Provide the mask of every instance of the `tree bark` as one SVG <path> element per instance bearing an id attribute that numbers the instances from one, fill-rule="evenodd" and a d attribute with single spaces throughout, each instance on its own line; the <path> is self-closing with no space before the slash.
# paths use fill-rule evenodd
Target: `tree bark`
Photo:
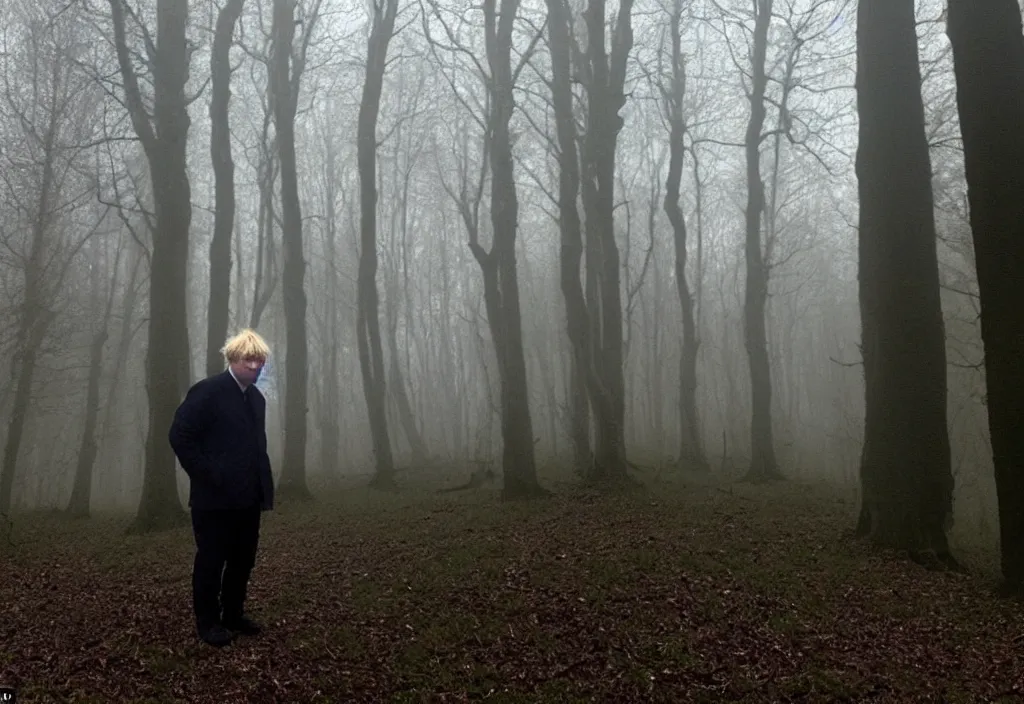
<path id="1" fill-rule="evenodd" d="M 395 179 L 401 178 L 402 187 L 401 200 L 397 214 L 400 220 L 402 267 L 403 272 L 402 293 L 400 298 L 398 283 L 398 265 L 396 260 L 391 273 L 392 288 L 389 293 L 388 320 L 388 341 L 390 353 L 389 376 L 390 395 L 410 448 L 412 465 L 421 466 L 429 461 L 429 451 L 422 432 L 417 424 L 405 379 L 408 378 L 409 349 L 412 345 L 406 345 L 406 373 L 402 371 L 397 335 L 399 300 L 405 301 L 407 322 L 414 310 L 410 290 L 410 279 L 408 271 L 408 210 L 410 183 L 414 165 L 411 157 L 402 174 L 398 172 L 398 151 L 403 143 L 396 138 L 395 166 Z M 407 339 L 413 336 L 414 328 L 410 322 L 406 327 Z"/>
<path id="2" fill-rule="evenodd" d="M 591 429 L 591 418 L 585 374 L 575 353 L 570 360 L 570 375 L 568 389 L 568 404 L 570 431 L 570 439 L 572 444 L 574 468 L 579 475 L 584 477 L 588 475 L 593 465 L 593 456 L 590 443 Z M 576 279 L 578 284 L 578 272 Z"/>
<path id="3" fill-rule="evenodd" d="M 946 411 L 946 354 L 940 294 L 929 153 L 926 136 L 913 0 L 861 0 L 858 15 L 858 76 L 859 145 L 856 165 L 860 194 L 859 281 L 865 385 L 865 430 L 861 462 L 862 510 L 859 532 L 881 545 L 909 551 L 913 559 L 951 560 L 945 530 L 946 519 L 951 515 L 953 483 Z"/>
<path id="4" fill-rule="evenodd" d="M 139 532 L 174 527 L 186 521 L 177 493 L 174 456 L 165 438 L 177 407 L 189 384 L 189 360 L 187 314 L 187 273 L 191 211 L 191 192 L 186 163 L 187 136 L 190 124 L 185 93 L 189 64 L 186 30 L 188 23 L 188 0 L 157 0 L 157 38 L 153 68 L 154 111 L 152 123 L 143 102 L 125 34 L 123 0 L 110 0 L 116 50 L 128 108 L 133 127 L 145 151 L 150 170 L 155 210 L 155 226 L 152 236 L 150 296 L 146 374 L 149 409 L 144 480 L 138 511 L 132 530 Z"/>
<path id="5" fill-rule="evenodd" d="M 597 380 L 591 350 L 589 313 L 580 274 L 583 252 L 582 225 L 577 206 L 580 179 L 577 146 L 576 120 L 573 109 L 570 46 L 570 9 L 565 0 L 547 0 L 549 41 L 552 67 L 551 89 L 559 151 L 559 176 L 560 284 L 566 309 L 566 326 L 571 348 L 570 378 L 567 390 L 570 434 L 574 455 L 574 463 L 581 476 L 589 476 L 594 468 L 590 442 L 590 409 L 588 405 L 588 394 L 593 397 L 595 408 L 605 400 Z"/>
<path id="6" fill-rule="evenodd" d="M 491 250 L 486 252 L 474 237 L 468 244 L 482 271 L 488 322 L 496 354 L 499 379 L 502 441 L 503 499 L 525 498 L 547 494 L 537 480 L 532 418 L 529 405 L 528 382 L 523 338 L 516 254 L 518 222 L 518 201 L 513 166 L 512 147 L 509 125 L 514 107 L 514 90 L 511 60 L 513 26 L 518 14 L 519 0 L 501 0 L 500 12 L 495 6 L 497 0 L 484 0 L 485 43 L 491 76 L 487 86 L 490 92 L 489 135 L 487 141 L 492 172 L 491 187 L 491 216 L 493 239 Z"/>
<path id="7" fill-rule="evenodd" d="M 569 392 L 570 424 L 576 462 L 590 480 L 621 480 L 627 477 L 624 430 L 624 399 L 622 319 L 618 250 L 614 235 L 612 207 L 615 147 L 622 121 L 617 112 L 623 104 L 622 81 L 625 59 L 632 45 L 631 0 L 623 2 L 614 34 L 611 72 L 604 46 L 604 0 L 595 0 L 587 14 L 588 31 L 595 39 L 587 56 L 576 55 L 576 66 L 587 89 L 590 124 L 582 149 L 583 179 L 581 173 L 572 90 L 571 11 L 565 0 L 547 0 L 552 69 L 551 87 L 559 152 L 560 283 L 566 307 L 566 324 L 573 355 Z M 580 271 L 584 253 L 583 227 L 576 203 L 582 187 L 587 223 L 586 287 L 581 281 Z M 585 389 L 594 418 L 596 446 L 593 455 L 590 449 L 590 417 L 582 394 Z"/>
<path id="8" fill-rule="evenodd" d="M 274 227 L 276 216 L 273 200 L 278 171 L 274 145 L 268 138 L 269 124 L 271 117 L 269 113 L 265 116 L 259 161 L 257 165 L 259 196 L 257 227 L 257 243 L 256 260 L 254 264 L 254 277 L 252 307 L 250 314 L 249 328 L 258 329 L 263 315 L 270 301 L 278 282 L 277 260 L 274 236 Z"/>
<path id="9" fill-rule="evenodd" d="M 981 307 L 980 320 L 985 352 L 987 403 L 998 502 L 1002 573 L 1006 585 L 1014 591 L 1024 590 L 1024 439 L 1019 432 L 1024 413 L 1024 319 L 1018 301 L 1024 286 L 1024 132 L 1024 46 L 1020 9 L 1014 0 L 949 0 L 947 32 L 952 45 L 961 131 L 964 144 L 966 175 Z"/>
<path id="10" fill-rule="evenodd" d="M 679 201 L 685 149 L 684 140 L 686 129 L 684 106 L 686 83 L 685 65 L 681 49 L 681 22 L 683 5 L 681 0 L 674 0 L 670 21 L 671 59 L 670 86 L 663 88 L 670 131 L 670 152 L 664 208 L 673 230 L 673 241 L 676 255 L 675 274 L 683 326 L 683 338 L 679 370 L 680 398 L 679 402 L 680 420 L 680 447 L 678 459 L 680 467 L 704 470 L 709 469 L 702 444 L 696 399 L 697 389 L 697 363 L 700 341 L 694 314 L 694 301 L 687 281 L 686 270 L 688 260 L 686 223 Z"/>
<path id="11" fill-rule="evenodd" d="M 376 277 L 378 269 L 376 209 L 378 196 L 376 182 L 377 126 L 388 48 L 393 32 L 398 0 L 384 0 L 373 5 L 372 27 L 367 47 L 367 67 L 357 125 L 357 155 L 360 186 L 360 253 L 357 287 L 357 342 L 364 395 L 367 406 L 376 470 L 370 486 L 383 489 L 393 488 L 395 467 L 387 419 L 387 393 L 379 314 L 379 301 Z"/>
<path id="12" fill-rule="evenodd" d="M 324 313 L 326 320 L 325 341 L 321 353 L 324 376 L 321 387 L 322 402 L 319 416 L 320 436 L 320 472 L 333 475 L 337 472 L 342 453 L 340 400 L 341 396 L 340 379 L 341 367 L 339 357 L 342 344 L 339 317 L 343 299 L 338 271 L 338 199 L 340 188 L 338 182 L 338 157 L 335 139 L 329 127 L 324 130 L 324 181 L 323 208 L 325 215 L 325 247 L 326 251 Z M 346 207 L 349 202 L 343 201 L 342 208 Z"/>
<path id="13" fill-rule="evenodd" d="M 750 113 L 745 139 L 746 169 L 748 191 L 745 218 L 745 248 L 746 280 L 744 310 L 744 331 L 751 385 L 751 462 L 747 475 L 747 480 L 762 481 L 781 478 L 774 449 L 771 412 L 771 380 L 765 319 L 765 309 L 768 292 L 768 271 L 762 247 L 761 225 L 765 207 L 764 186 L 760 170 L 760 150 L 766 113 L 765 96 L 767 83 L 766 60 L 769 27 L 771 22 L 772 0 L 756 0 L 751 72 Z"/>
<path id="14" fill-rule="evenodd" d="M 283 465 L 279 482 L 279 496 L 303 499 L 310 497 L 306 482 L 306 472 L 308 373 L 308 343 L 306 317 L 307 302 L 304 286 L 306 264 L 303 253 L 303 232 L 298 185 L 294 127 L 300 81 L 304 65 L 303 59 L 293 59 L 295 25 L 294 14 L 295 0 L 273 0 L 273 37 L 270 78 L 281 179 L 283 268 L 282 273 L 282 291 L 286 333 Z"/>
<path id="15" fill-rule="evenodd" d="M 119 389 L 126 376 L 125 370 L 127 366 L 132 343 L 143 321 L 136 322 L 134 318 L 140 290 L 143 286 L 139 282 L 139 274 L 144 273 L 143 269 L 145 262 L 141 249 L 133 249 L 131 270 L 120 305 L 121 312 L 117 347 L 114 357 L 110 383 L 107 393 L 102 422 L 100 436 L 105 437 L 111 435 L 121 399 Z"/>
<path id="16" fill-rule="evenodd" d="M 46 241 L 52 221 L 52 204 L 54 199 L 55 179 L 56 138 L 60 117 L 56 98 L 61 90 L 56 80 L 53 85 L 46 128 L 41 141 L 42 160 L 39 189 L 32 226 L 31 243 L 24 271 L 24 298 L 18 315 L 18 326 L 14 350 L 14 370 L 15 387 L 0 471 L 0 515 L 9 514 L 12 504 L 14 479 L 24 431 L 31 405 L 36 366 L 47 331 L 55 316 L 47 306 L 44 278 L 46 274 Z M 55 69 L 53 77 L 59 79 L 61 71 Z"/>
<path id="17" fill-rule="evenodd" d="M 395 328 L 389 327 L 389 345 L 391 352 L 389 364 L 390 392 L 398 418 L 410 447 L 411 461 L 414 466 L 421 466 L 428 461 L 429 453 L 421 432 L 417 426 L 410 399 L 404 384 L 399 358 L 399 353 Z"/>
<path id="18" fill-rule="evenodd" d="M 218 14 L 211 56 L 211 101 L 209 110 L 211 123 L 211 157 L 215 180 L 215 199 L 214 228 L 210 246 L 210 285 L 208 306 L 206 375 L 212 375 L 224 370 L 224 360 L 220 351 L 227 338 L 230 306 L 231 258 L 231 240 L 235 210 L 234 173 L 229 119 L 230 87 L 231 76 L 230 53 L 235 25 L 242 11 L 244 0 L 228 0 Z"/>
<path id="19" fill-rule="evenodd" d="M 98 451 L 99 436 L 97 432 L 100 406 L 100 385 L 103 368 L 103 352 L 109 336 L 109 326 L 117 291 L 117 281 L 122 249 L 119 243 L 113 267 L 113 276 L 101 320 L 90 344 L 90 360 L 87 381 L 86 403 L 82 436 L 72 492 L 66 511 L 74 517 L 88 517 L 90 513 L 91 493 L 93 471 Z M 94 286 L 94 291 L 98 286 L 98 282 Z"/>
<path id="20" fill-rule="evenodd" d="M 592 478 L 601 481 L 621 482 L 628 478 L 625 433 L 625 398 L 623 317 L 621 290 L 620 256 L 615 236 L 614 214 L 616 147 L 623 120 L 619 113 L 625 103 L 624 87 L 627 58 L 633 43 L 631 20 L 633 0 L 621 1 L 611 40 L 612 48 L 610 56 L 605 46 L 606 0 L 591 0 L 583 14 L 589 40 L 586 51 L 580 62 L 587 99 L 588 125 L 581 154 L 582 172 L 582 200 L 586 215 L 587 267 L 588 277 L 592 272 L 598 304 L 590 307 L 590 315 L 592 359 L 601 389 L 601 403 L 592 406 L 595 412 L 595 448 Z"/>

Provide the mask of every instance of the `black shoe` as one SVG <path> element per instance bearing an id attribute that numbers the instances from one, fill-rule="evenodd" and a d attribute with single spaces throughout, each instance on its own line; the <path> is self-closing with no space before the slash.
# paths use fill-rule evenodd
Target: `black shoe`
<path id="1" fill-rule="evenodd" d="M 222 647 L 231 643 L 234 635 L 220 624 L 215 624 L 209 627 L 199 629 L 198 633 L 201 640 L 210 645 L 216 647 Z"/>
<path id="2" fill-rule="evenodd" d="M 231 631 L 237 632 L 243 635 L 252 636 L 258 635 L 262 630 L 261 626 L 247 617 L 243 616 L 242 617 L 229 619 L 226 618 L 223 623 L 225 628 Z"/>

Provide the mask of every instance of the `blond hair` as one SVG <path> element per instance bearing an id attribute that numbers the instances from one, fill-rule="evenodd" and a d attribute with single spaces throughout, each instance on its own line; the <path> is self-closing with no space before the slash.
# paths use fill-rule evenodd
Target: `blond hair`
<path id="1" fill-rule="evenodd" d="M 229 339 L 225 344 L 221 351 L 228 363 L 232 363 L 249 359 L 257 359 L 265 362 L 270 354 L 269 348 L 263 337 L 247 327 Z"/>

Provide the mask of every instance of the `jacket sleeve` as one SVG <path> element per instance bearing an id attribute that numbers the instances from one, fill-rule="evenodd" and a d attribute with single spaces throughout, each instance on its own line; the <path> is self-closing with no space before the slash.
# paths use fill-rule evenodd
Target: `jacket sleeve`
<path id="1" fill-rule="evenodd" d="M 261 461 L 265 463 L 268 469 L 271 469 L 271 464 L 267 448 L 266 421 L 266 400 L 264 395 L 260 392 L 258 388 L 254 386 L 254 388 L 259 394 L 262 411 L 260 415 L 261 419 L 260 428 L 260 447 Z"/>
<path id="2" fill-rule="evenodd" d="M 196 384 L 189 390 L 184 400 L 177 409 L 169 431 L 169 442 L 182 467 L 191 479 L 203 478 L 209 480 L 213 480 L 212 470 L 202 450 L 202 442 L 203 436 L 209 427 L 210 409 L 209 386 L 202 384 Z"/>

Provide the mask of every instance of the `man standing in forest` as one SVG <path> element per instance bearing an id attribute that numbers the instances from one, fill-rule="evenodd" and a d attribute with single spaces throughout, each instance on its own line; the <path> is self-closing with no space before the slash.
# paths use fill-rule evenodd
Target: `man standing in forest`
<path id="1" fill-rule="evenodd" d="M 255 385 L 270 353 L 266 342 L 255 332 L 246 328 L 228 341 L 222 350 L 228 369 L 194 384 L 177 410 L 169 434 L 170 443 L 190 481 L 189 503 L 197 551 L 193 568 L 193 605 L 199 637 L 214 647 L 230 644 L 235 634 L 257 635 L 261 627 L 244 615 L 243 609 L 249 577 L 255 562 L 262 510 L 272 510 L 274 489 L 265 430 L 266 399 Z"/>

